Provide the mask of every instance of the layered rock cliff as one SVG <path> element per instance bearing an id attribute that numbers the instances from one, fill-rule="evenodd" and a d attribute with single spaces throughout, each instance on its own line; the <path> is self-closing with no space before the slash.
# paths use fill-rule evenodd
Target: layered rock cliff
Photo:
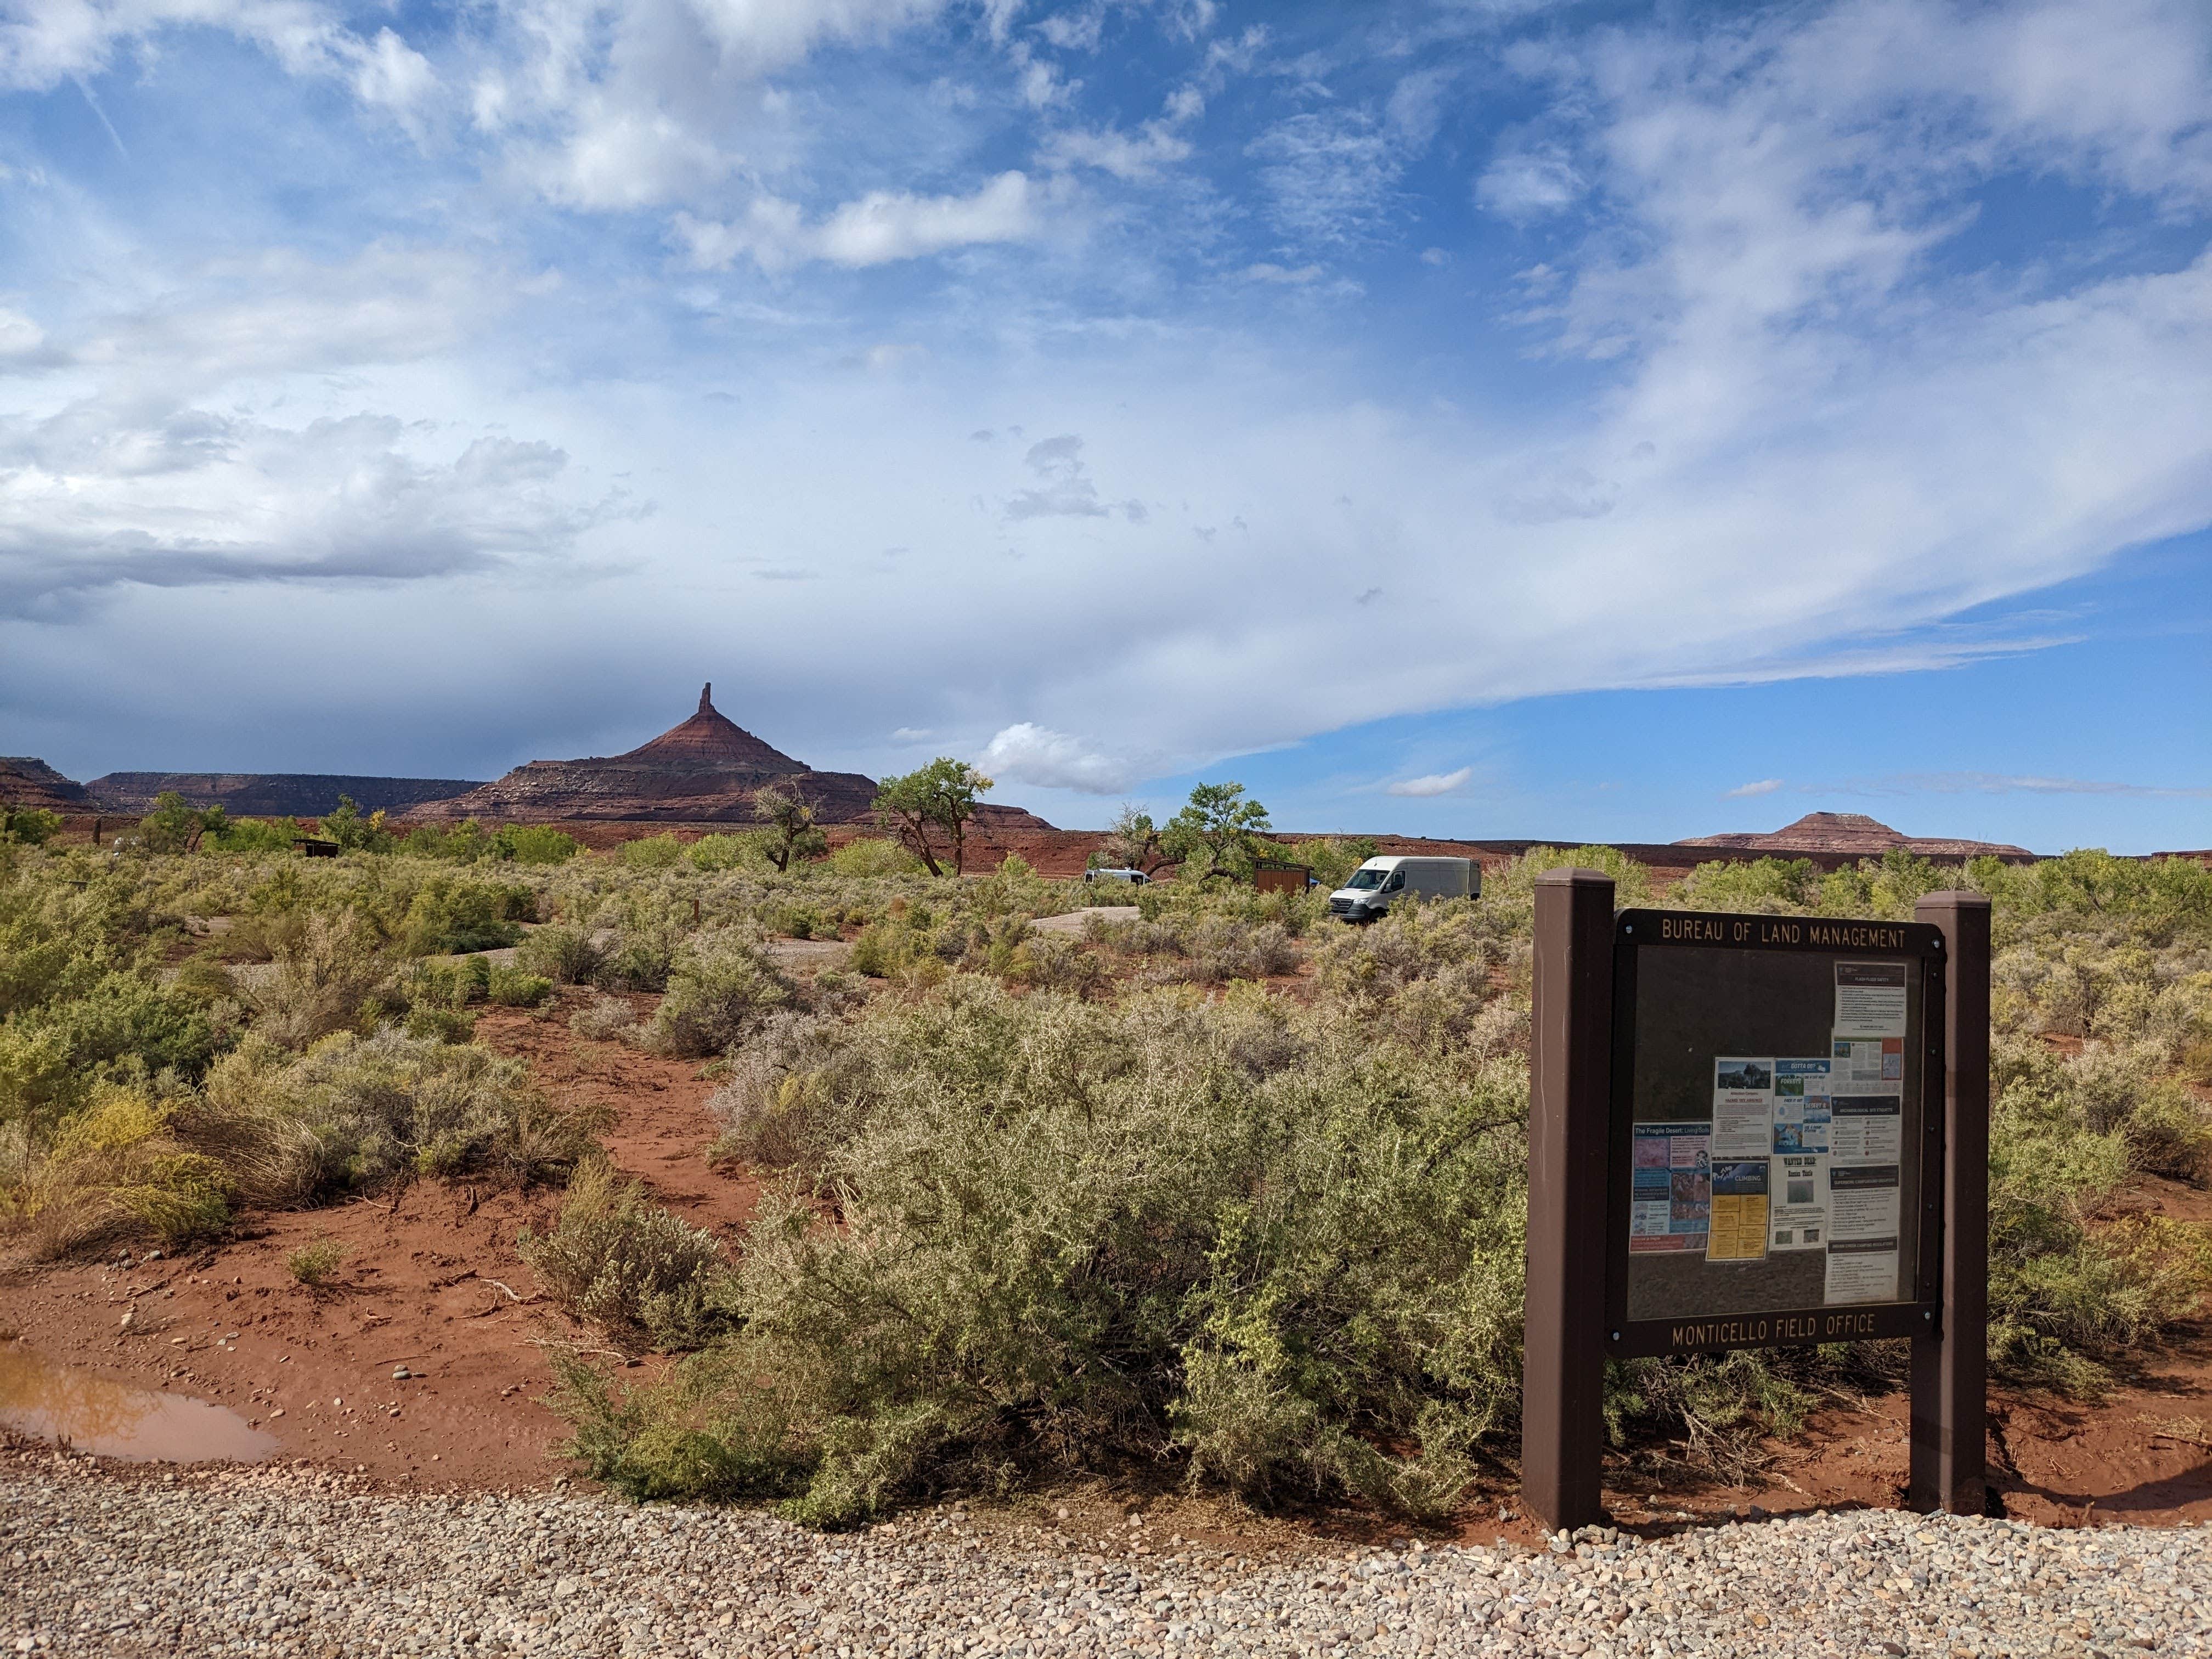
<path id="1" fill-rule="evenodd" d="M 31 757 L 0 757 L 0 802 L 17 807 L 71 813 L 88 811 L 86 787 L 64 776 L 40 759 Z"/>
<path id="2" fill-rule="evenodd" d="M 1877 857 L 1891 849 L 1902 849 L 1927 858 L 1959 859 L 1983 855 L 2030 857 L 2027 849 L 2015 846 L 1960 839 L 1909 836 L 1864 814 L 1815 811 L 1774 832 L 1736 832 L 1689 838 L 1672 844 L 1681 847 L 1726 848 L 1784 854 L 1793 853 L 1840 854 Z"/>

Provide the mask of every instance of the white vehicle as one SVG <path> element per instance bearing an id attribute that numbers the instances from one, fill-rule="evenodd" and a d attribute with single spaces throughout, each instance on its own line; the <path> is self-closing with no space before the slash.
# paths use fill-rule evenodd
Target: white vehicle
<path id="1" fill-rule="evenodd" d="M 1127 884 L 1132 886 L 1149 884 L 1150 879 L 1143 872 L 1132 868 L 1099 868 L 1085 870 L 1083 879 L 1087 882 Z"/>
<path id="2" fill-rule="evenodd" d="M 1349 922 L 1373 921 L 1386 914 L 1394 901 L 1403 895 L 1419 898 L 1478 897 L 1480 891 L 1480 871 L 1474 860 L 1464 858 L 1388 855 L 1369 859 L 1351 877 L 1346 886 L 1329 896 L 1330 914 Z"/>

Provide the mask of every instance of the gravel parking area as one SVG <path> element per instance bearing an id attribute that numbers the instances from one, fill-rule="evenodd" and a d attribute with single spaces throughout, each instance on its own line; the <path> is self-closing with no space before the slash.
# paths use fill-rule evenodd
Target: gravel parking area
<path id="1" fill-rule="evenodd" d="M 1281 1653 L 1589 1655 L 2068 1655 L 2207 1651 L 2212 1540 L 2203 1529 L 2038 1531 L 2020 1523 L 1856 1512 L 1739 1524 L 1647 1542 L 1604 1534 L 1546 1550 L 1413 1546 L 1263 1563 L 1189 1549 L 1140 1559 L 1054 1547 L 944 1509 L 854 1534 L 811 1534 L 757 1512 L 645 1507 L 586 1496 L 387 1497 L 353 1493 L 301 1470 L 108 1472 L 80 1457 L 20 1449 L 0 1457 L 0 1650 L 81 1654 L 453 1654 L 833 1656 Z"/>

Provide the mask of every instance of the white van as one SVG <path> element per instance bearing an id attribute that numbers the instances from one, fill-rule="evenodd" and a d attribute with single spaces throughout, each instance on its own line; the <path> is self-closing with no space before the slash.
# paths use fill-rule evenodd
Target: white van
<path id="1" fill-rule="evenodd" d="M 1480 871 L 1474 860 L 1464 858 L 1391 855 L 1368 859 L 1352 876 L 1345 887 L 1332 894 L 1328 902 L 1332 915 L 1352 923 L 1374 921 L 1385 915 L 1395 899 L 1402 895 L 1422 898 L 1477 897 L 1480 891 Z"/>
<path id="2" fill-rule="evenodd" d="M 1119 867 L 1086 869 L 1083 876 L 1085 882 L 1091 883 L 1138 886 L 1150 884 L 1150 878 L 1144 872 L 1133 868 Z"/>

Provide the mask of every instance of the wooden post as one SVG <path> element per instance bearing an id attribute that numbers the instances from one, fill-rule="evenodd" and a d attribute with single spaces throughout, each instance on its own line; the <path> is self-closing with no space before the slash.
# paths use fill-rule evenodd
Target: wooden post
<path id="1" fill-rule="evenodd" d="M 1522 1420 L 1522 1482 L 1524 1504 L 1552 1530 L 1602 1522 L 1604 1321 L 1607 1133 L 1610 1110 L 1614 884 L 1601 872 L 1557 868 L 1536 878 Z"/>
<path id="2" fill-rule="evenodd" d="M 1987 1256 L 1990 1085 L 1990 908 L 1985 895 L 1953 890 L 1924 896 L 1917 907 L 1916 920 L 1939 927 L 1944 936 L 1947 980 L 1942 1042 L 1948 1059 L 1944 1077 L 1942 1234 L 1941 1257 L 1942 1328 L 1936 1336 L 1914 1339 L 1911 1353 L 1910 1508 L 1978 1516 L 1985 1512 Z"/>

